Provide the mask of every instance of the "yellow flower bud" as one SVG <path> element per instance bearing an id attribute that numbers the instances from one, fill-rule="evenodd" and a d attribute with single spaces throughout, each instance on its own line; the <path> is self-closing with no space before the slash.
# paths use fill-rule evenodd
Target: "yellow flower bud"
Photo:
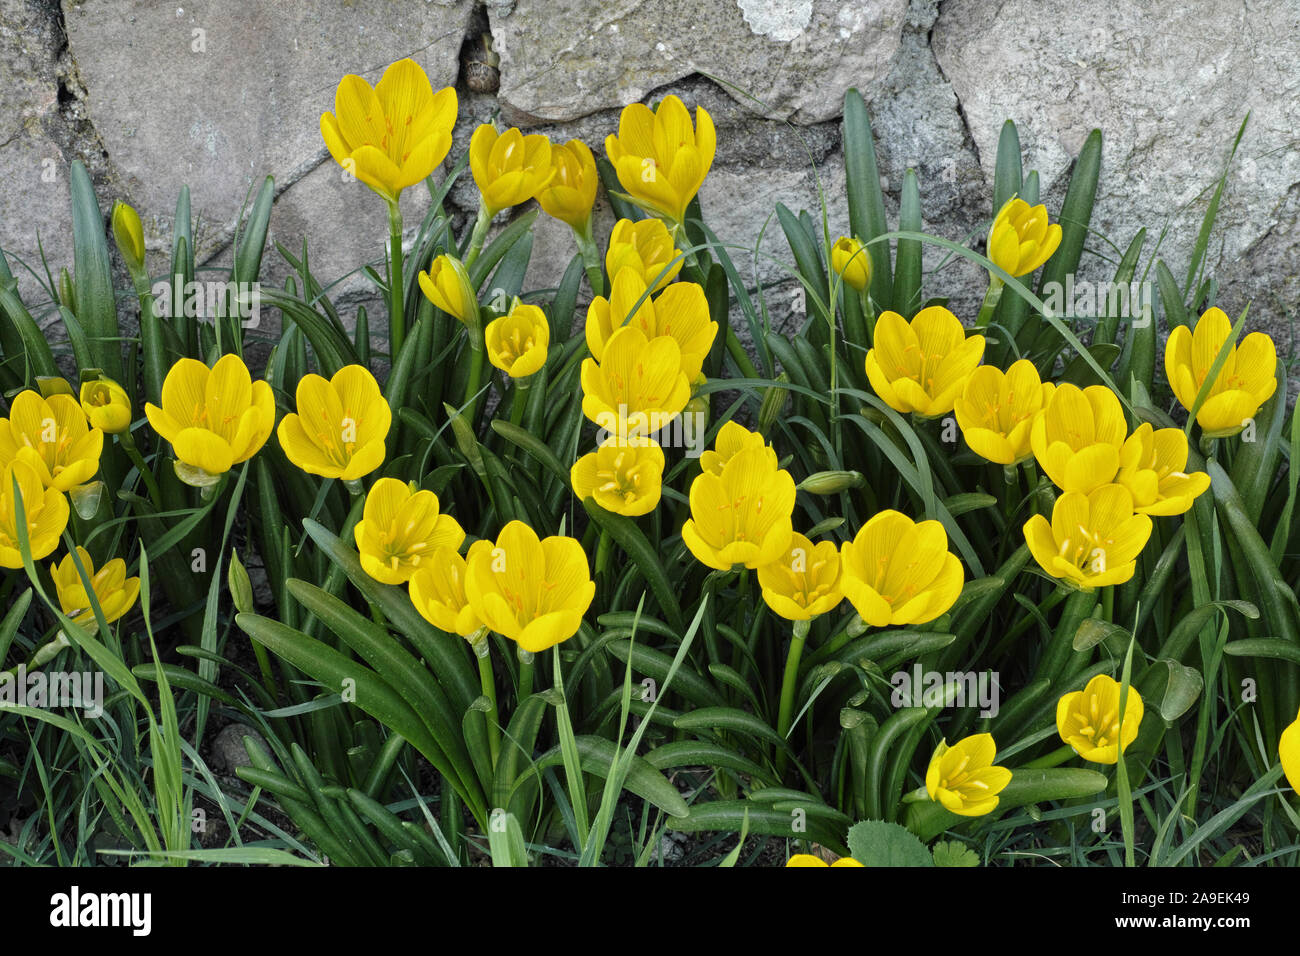
<path id="1" fill-rule="evenodd" d="M 137 212 L 129 205 L 119 200 L 114 203 L 112 214 L 112 229 L 115 241 L 129 272 L 133 274 L 140 272 L 144 268 L 145 252 L 142 223 Z"/>
<path id="2" fill-rule="evenodd" d="M 1031 207 L 1024 200 L 1013 197 L 1000 210 L 991 227 L 987 244 L 988 259 L 1015 278 L 1034 272 L 1049 259 L 1061 242 L 1062 230 L 1060 224 L 1050 224 L 1044 204 Z"/>
<path id="3" fill-rule="evenodd" d="M 834 271 L 842 278 L 844 282 L 859 292 L 863 292 L 869 287 L 871 279 L 871 260 L 868 252 L 857 238 L 841 237 L 834 244 L 831 251 L 831 264 Z"/>
<path id="4" fill-rule="evenodd" d="M 82 383 L 80 394 L 81 407 L 92 426 L 98 428 L 107 434 L 118 434 L 126 431 L 130 426 L 132 419 L 131 401 L 125 390 L 116 382 L 106 377 Z"/>
<path id="5" fill-rule="evenodd" d="M 418 276 L 419 285 L 426 298 L 437 308 L 456 318 L 472 329 L 477 327 L 480 315 L 477 295 L 464 264 L 457 258 L 445 254 L 435 257 L 427 272 L 420 272 Z"/>

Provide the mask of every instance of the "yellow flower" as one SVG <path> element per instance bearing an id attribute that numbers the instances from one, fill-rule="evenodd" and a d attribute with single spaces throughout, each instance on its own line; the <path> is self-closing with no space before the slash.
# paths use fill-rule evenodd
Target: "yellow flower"
<path id="1" fill-rule="evenodd" d="M 898 511 L 885 510 L 872 517 L 858 532 L 853 541 L 842 544 L 843 580 L 842 585 L 845 595 L 865 622 L 874 627 L 926 623 L 945 613 L 955 602 L 963 587 L 964 573 L 960 560 L 948 551 L 947 533 L 937 520 L 914 521 Z"/>
<path id="2" fill-rule="evenodd" d="M 360 76 L 346 74 L 336 90 L 335 113 L 323 113 L 320 119 L 320 132 L 331 155 L 344 169 L 391 202 L 395 202 L 403 189 L 429 177 L 449 152 L 458 108 L 456 91 L 449 86 L 434 93 L 425 71 L 411 59 L 402 59 L 389 66 L 374 89 Z"/>
<path id="3" fill-rule="evenodd" d="M 44 558 L 54 551 L 67 524 L 70 512 L 66 497 L 58 489 L 44 487 L 36 468 L 22 460 L 8 462 L 0 473 L 0 567 L 14 569 L 23 568 L 19 542 L 14 484 L 16 479 L 24 509 L 26 530 L 33 560 Z"/>
<path id="4" fill-rule="evenodd" d="M 634 437 L 624 443 L 618 436 L 611 436 L 595 451 L 582 456 L 571 468 L 571 482 L 574 493 L 581 499 L 593 498 L 599 506 L 608 511 L 630 517 L 642 516 L 654 510 L 660 500 L 665 457 L 662 448 L 655 442 L 645 437 Z"/>
<path id="5" fill-rule="evenodd" d="M 409 593 L 414 606 L 423 617 L 441 630 L 468 638 L 481 629 L 482 623 L 467 599 L 465 587 L 467 569 L 466 560 L 456 551 L 446 546 L 435 550 L 428 561 L 415 570 L 409 581 Z M 475 548 L 491 550 L 491 542 L 477 541 L 469 551 L 474 554 Z"/>
<path id="6" fill-rule="evenodd" d="M 135 604 L 138 597 L 140 583 L 138 577 L 127 578 L 125 560 L 115 557 L 96 572 L 91 556 L 79 545 L 76 550 L 107 623 L 112 623 L 127 613 Z M 90 624 L 92 631 L 96 622 L 89 597 L 70 553 L 59 562 L 52 562 L 50 570 L 62 611 L 77 624 Z"/>
<path id="7" fill-rule="evenodd" d="M 877 319 L 874 346 L 866 356 L 866 371 L 873 389 L 891 408 L 904 413 L 913 412 L 926 419 L 950 413 L 967 379 L 979 364 L 985 347 L 985 338 L 978 334 L 967 337 L 959 320 L 946 308 L 933 306 L 920 311 L 910 323 L 896 312 L 886 311 Z"/>
<path id="8" fill-rule="evenodd" d="M 1127 424 L 1119 400 L 1109 388 L 1097 384 L 1083 389 L 1065 382 L 1051 393 L 1031 428 L 1031 447 L 1038 462 L 1050 479 L 1064 491 L 1086 494 L 1114 480 L 1120 464 L 1120 454 L 1127 432 Z"/>
<path id="9" fill-rule="evenodd" d="M 595 593 L 586 554 L 577 540 L 559 535 L 542 539 L 525 523 L 515 520 L 506 525 L 494 544 L 480 547 L 478 541 L 468 554 L 465 592 L 477 616 L 488 628 L 517 643 L 523 649 L 536 654 L 575 635 Z"/>
<path id="10" fill-rule="evenodd" d="M 1049 218 L 1044 205 L 1030 206 L 1021 198 L 1013 198 L 1002 206 L 991 227 L 987 245 L 988 259 L 1015 278 L 1033 272 L 1049 259 L 1061 242 L 1062 230 L 1060 224 L 1049 224 Z"/>
<path id="11" fill-rule="evenodd" d="M 456 318 L 471 328 L 477 325 L 479 310 L 476 292 L 463 263 L 458 259 L 444 254 L 435 257 L 428 271 L 419 273 L 418 280 L 421 290 L 429 301 L 437 308 Z"/>
<path id="12" fill-rule="evenodd" d="M 1186 473 L 1188 454 L 1188 440 L 1183 430 L 1176 428 L 1153 429 L 1151 424 L 1143 423 L 1126 439 L 1119 456 L 1120 467 L 1116 481 L 1129 490 L 1133 498 L 1135 512 L 1150 515 L 1180 515 L 1190 509 L 1195 498 L 1208 489 L 1210 482 L 1208 474 L 1202 472 Z"/>
<path id="13" fill-rule="evenodd" d="M 1106 484 L 1087 494 L 1067 492 L 1056 499 L 1050 524 L 1043 515 L 1033 515 L 1022 528 L 1032 556 L 1046 572 L 1054 577 L 1069 580 L 1086 589 L 1122 583 L 1131 579 L 1135 569 L 1135 560 L 1147 543 L 1152 529 L 1152 520 L 1146 514 L 1134 514 L 1132 496 L 1124 485 Z"/>
<path id="14" fill-rule="evenodd" d="M 580 140 L 572 139 L 565 143 L 551 146 L 551 162 L 556 174 L 552 183 L 538 194 L 538 202 L 547 214 L 566 223 L 580 235 L 589 236 L 592 210 L 597 191 L 598 176 L 594 158 L 590 148 Z"/>
<path id="15" fill-rule="evenodd" d="M 841 587 L 841 558 L 833 542 L 823 541 L 814 544 L 803 534 L 795 532 L 785 553 L 775 561 L 759 567 L 757 576 L 764 600 L 773 612 L 791 621 L 809 620 L 838 606 L 844 597 Z"/>
<path id="16" fill-rule="evenodd" d="M 985 459 L 1009 467 L 1032 456 L 1031 435 L 1033 422 L 1054 390 L 1052 383 L 1042 383 L 1034 363 L 1023 359 L 1013 363 L 1006 373 L 994 366 L 980 366 L 971 374 L 954 406 L 956 419 L 970 448 Z"/>
<path id="17" fill-rule="evenodd" d="M 634 270 L 646 287 L 655 282 L 655 293 L 661 291 L 678 276 L 683 263 L 681 250 L 677 249 L 663 221 L 654 217 L 634 222 L 627 219 L 619 219 L 611 233 L 605 260 L 607 273 L 612 282 L 624 268 Z"/>
<path id="18" fill-rule="evenodd" d="M 727 570 L 738 564 L 755 569 L 780 559 L 787 553 L 793 537 L 792 516 L 796 495 L 795 483 L 787 471 L 775 467 L 774 456 L 765 447 L 747 449 L 736 454 L 724 465 L 720 474 L 702 472 L 692 483 L 689 495 L 691 514 L 682 529 L 683 541 L 699 561 L 714 569 Z"/>
<path id="19" fill-rule="evenodd" d="M 116 434 L 126 431 L 130 426 L 132 418 L 130 397 L 119 384 L 107 377 L 85 382 L 81 386 L 80 397 L 80 406 L 92 426 L 107 434 Z"/>
<path id="20" fill-rule="evenodd" d="M 491 364 L 513 378 L 525 378 L 539 371 L 546 362 L 550 331 L 548 319 L 542 309 L 535 305 L 517 303 L 507 315 L 497 318 L 488 324 L 485 331 L 487 352 Z"/>
<path id="21" fill-rule="evenodd" d="M 500 133 L 490 123 L 479 126 L 473 134 L 469 148 L 471 172 L 490 215 L 532 199 L 551 184 L 556 174 L 552 161 L 552 147 L 545 135 L 535 134 L 525 136 L 515 127 Z"/>
<path id="22" fill-rule="evenodd" d="M 639 328 L 629 326 L 618 330 L 606 341 L 600 363 L 590 358 L 583 361 L 580 378 L 584 393 L 582 407 L 585 416 L 606 431 L 623 436 L 648 436 L 669 424 L 682 410 L 690 399 L 690 383 L 682 368 L 680 348 L 674 338 L 664 335 L 649 340 Z"/>
<path id="23" fill-rule="evenodd" d="M 966 737 L 950 747 L 943 740 L 937 747 L 926 772 L 925 785 L 931 800 L 939 803 L 952 813 L 963 816 L 982 816 L 994 810 L 1000 801 L 998 795 L 1012 780 L 1012 772 L 1005 767 L 995 766 L 996 744 L 991 734 L 985 733 Z"/>
<path id="24" fill-rule="evenodd" d="M 1240 344 L 1232 347 L 1195 420 L 1207 436 L 1222 437 L 1239 433 L 1276 390 L 1276 350 L 1272 339 L 1264 333 L 1256 332 L 1246 336 Z M 1190 412 L 1220 349 L 1231 333 L 1232 322 L 1220 308 L 1211 308 L 1202 315 L 1193 331 L 1182 325 L 1171 331 L 1166 345 L 1165 368 L 1172 389 L 1179 402 Z"/>
<path id="25" fill-rule="evenodd" d="M 44 399 L 37 391 L 29 389 L 21 392 L 13 399 L 9 419 L 0 419 L 0 463 L 6 464 L 16 460 L 23 461 L 32 467 L 44 486 L 66 492 L 90 480 L 98 469 L 103 443 L 103 433 L 98 427 L 90 427 L 78 401 L 70 395 L 56 394 Z"/>
<path id="26" fill-rule="evenodd" d="M 1091 679 L 1083 690 L 1063 695 L 1058 701 L 1056 723 L 1060 738 L 1087 761 L 1104 764 L 1116 764 L 1119 756 L 1137 737 L 1144 712 L 1143 701 L 1136 688 L 1130 686 L 1126 697 L 1121 729 L 1119 704 L 1121 685 L 1111 677 L 1101 674 Z"/>
<path id="27" fill-rule="evenodd" d="M 676 95 L 668 95 L 653 112 L 642 103 L 629 104 L 621 113 L 618 134 L 606 137 L 606 152 L 616 171 L 619 181 L 634 203 L 653 214 L 665 217 L 675 223 L 682 223 L 688 206 L 700 188 L 713 161 L 716 145 L 716 135 L 712 119 L 702 106 L 697 106 L 694 127 L 688 110 Z"/>
<path id="28" fill-rule="evenodd" d="M 833 246 L 831 252 L 831 266 L 847 285 L 860 292 L 866 291 L 871 282 L 871 260 L 868 252 L 857 238 L 840 237 Z"/>
<path id="29" fill-rule="evenodd" d="M 452 516 L 440 513 L 440 503 L 434 492 L 417 488 L 394 478 L 380 478 L 370 489 L 365 500 L 362 519 L 354 527 L 354 537 L 364 570 L 373 578 L 385 584 L 400 584 L 408 581 L 426 556 L 443 547 L 458 550 L 465 537 L 464 531 Z"/>
<path id="30" fill-rule="evenodd" d="M 219 475 L 253 456 L 267 440 L 274 426 L 275 404 L 270 385 L 264 381 L 253 382 L 247 368 L 239 357 L 229 353 L 221 357 L 211 369 L 197 360 L 182 357 L 168 372 L 161 391 L 162 408 L 146 403 L 145 413 L 153 429 L 173 446 L 177 459 L 184 464 L 212 475 Z"/>
<path id="31" fill-rule="evenodd" d="M 704 451 L 700 457 L 701 471 L 721 475 L 726 463 L 739 452 L 754 448 L 766 449 L 771 469 L 776 469 L 778 462 L 775 451 L 768 446 L 762 434 L 750 431 L 733 421 L 728 421 L 718 430 L 713 449 Z"/>
<path id="32" fill-rule="evenodd" d="M 863 865 L 851 857 L 842 857 L 829 865 L 819 857 L 808 854 L 794 854 L 787 860 L 786 868 L 794 868 L 807 867 L 811 868 L 856 867 L 862 867 Z"/>
<path id="33" fill-rule="evenodd" d="M 1282 731 L 1279 743 L 1279 758 L 1286 777 L 1293 790 L 1300 792 L 1300 714 L 1296 719 Z"/>
<path id="34" fill-rule="evenodd" d="M 145 249 L 142 224 L 138 214 L 131 206 L 118 200 L 114 204 L 111 220 L 111 227 L 115 242 L 129 271 L 136 272 L 143 267 L 145 259 Z"/>
<path id="35" fill-rule="evenodd" d="M 624 269 L 613 278 L 610 299 L 596 296 L 589 307 L 586 322 L 586 341 L 595 361 L 602 361 L 606 343 L 615 332 L 626 326 L 639 328 L 649 340 L 661 336 L 671 336 L 678 344 L 681 355 L 681 369 L 692 383 L 700 376 L 703 362 L 712 346 L 719 327 L 710 317 L 708 303 L 702 287 L 695 283 L 680 283 L 669 286 L 655 300 L 646 295 L 646 284 L 636 270 Z M 643 296 L 640 307 L 633 309 Z"/>
<path id="36" fill-rule="evenodd" d="M 377 469 L 385 458 L 385 441 L 391 422 L 391 412 L 373 376 L 361 365 L 350 365 L 340 369 L 329 381 L 316 374 L 308 374 L 299 381 L 296 394 L 297 413 L 286 414 L 277 431 L 277 436 L 287 458 L 303 471 L 323 477 L 356 480 Z"/>

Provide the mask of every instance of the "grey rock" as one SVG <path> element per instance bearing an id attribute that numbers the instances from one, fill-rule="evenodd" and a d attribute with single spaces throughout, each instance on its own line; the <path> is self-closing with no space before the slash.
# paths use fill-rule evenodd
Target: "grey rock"
<path id="1" fill-rule="evenodd" d="M 243 741 L 243 737 L 253 737 L 265 750 L 266 746 L 264 738 L 254 729 L 243 724 L 233 723 L 223 728 L 214 738 L 209 755 L 210 761 L 217 769 L 233 775 L 238 767 L 251 765 Z"/>

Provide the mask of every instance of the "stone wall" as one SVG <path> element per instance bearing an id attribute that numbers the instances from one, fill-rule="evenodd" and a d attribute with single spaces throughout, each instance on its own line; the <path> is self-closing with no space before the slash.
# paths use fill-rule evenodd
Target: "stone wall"
<path id="1" fill-rule="evenodd" d="M 789 252 L 771 215 L 776 203 L 815 210 L 819 181 L 829 200 L 831 228 L 845 227 L 839 118 L 844 90 L 856 85 L 867 99 L 891 203 L 907 167 L 920 175 L 926 229 L 957 240 L 987 229 L 994 155 L 1002 120 L 1018 122 L 1029 168 L 1039 169 L 1049 210 L 1057 212 L 1072 159 L 1092 127 L 1102 128 L 1105 145 L 1092 251 L 1112 260 L 1142 225 L 1177 277 L 1184 275 L 1199 223 L 1243 117 L 1251 119 L 1230 173 L 1209 258 L 1225 308 L 1236 313 L 1250 300 L 1254 319 L 1273 332 L 1284 357 L 1293 349 L 1290 321 L 1300 300 L 1300 66 L 1300 6 L 1292 2 L 1076 0 L 493 0 L 328 0 L 314 4 L 295 0 L 0 0 L 0 247 L 43 277 L 37 239 L 54 274 L 71 260 L 66 166 L 79 157 L 90 167 L 106 213 L 116 197 L 140 210 L 158 270 L 163 270 L 177 190 L 191 186 L 200 258 L 218 261 L 227 252 L 239 210 L 268 172 L 277 182 L 271 237 L 296 252 L 308 238 L 315 272 L 347 303 L 373 297 L 357 266 L 382 257 L 387 224 L 382 204 L 362 185 L 347 181 L 325 151 L 317 126 L 343 73 L 360 73 L 373 83 L 392 60 L 410 55 L 425 67 L 435 86 L 458 84 L 462 105 L 453 156 L 465 150 L 472 127 L 494 115 L 559 139 L 582 138 L 600 152 L 623 103 L 673 92 L 710 110 L 718 126 L 718 154 L 701 199 L 720 238 L 750 250 L 766 225 L 758 256 L 738 251 L 737 259 L 762 281 L 780 281 Z M 542 217 L 530 285 L 551 285 L 573 251 L 566 228 Z M 951 295 L 958 311 L 972 314 L 983 288 L 978 271 L 958 261 L 927 277 L 927 295 Z M 468 178 L 451 196 L 458 222 L 471 216 L 477 201 Z M 406 221 L 418 223 L 425 197 L 411 189 Z M 288 272 L 274 254 L 266 259 L 272 281 Z M 22 291 L 39 300 L 33 276 L 22 274 Z"/>

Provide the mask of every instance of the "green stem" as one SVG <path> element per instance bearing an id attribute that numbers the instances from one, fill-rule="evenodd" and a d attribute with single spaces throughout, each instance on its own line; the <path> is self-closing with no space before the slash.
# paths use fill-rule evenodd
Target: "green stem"
<path id="1" fill-rule="evenodd" d="M 575 236 L 579 250 L 583 260 L 585 273 L 594 296 L 604 296 L 604 279 L 599 250 L 595 241 L 591 234 L 591 226 L 589 218 L 586 234 L 574 229 Z"/>
<path id="2" fill-rule="evenodd" d="M 975 331 L 985 331 L 991 322 L 1000 300 L 1004 286 L 1003 280 L 990 275 L 990 281 L 974 326 Z"/>
<path id="3" fill-rule="evenodd" d="M 1055 767 L 1076 756 L 1075 750 L 1067 744 L 1031 762 L 1024 764 L 1022 769 L 1045 769 Z"/>
<path id="4" fill-rule="evenodd" d="M 782 682 L 777 727 L 778 734 L 784 739 L 788 737 L 793 713 L 798 671 L 809 627 L 809 621 L 795 621 L 791 642 L 788 652 Z M 785 770 L 786 756 L 784 749 L 777 752 L 776 765 L 778 776 Z"/>
<path id="5" fill-rule="evenodd" d="M 597 549 L 595 564 L 595 573 L 597 580 L 602 580 L 606 574 L 612 549 L 612 539 L 608 532 L 602 528 Z"/>
<path id="6" fill-rule="evenodd" d="M 464 261 L 465 269 L 469 270 L 475 262 L 483 247 L 491 222 L 495 215 L 495 211 L 489 209 L 484 200 L 480 198 L 478 213 L 470 238 L 470 243 Z"/>
<path id="7" fill-rule="evenodd" d="M 151 500 L 158 513 L 166 510 L 163 505 L 162 494 L 154 476 L 145 463 L 136 445 L 129 429 L 119 434 L 119 442 L 139 473 L 148 491 Z"/>
<path id="8" fill-rule="evenodd" d="M 524 412 L 527 404 L 530 382 L 528 378 L 515 379 L 509 420 L 511 424 L 517 426 L 521 424 Z"/>
<path id="9" fill-rule="evenodd" d="M 396 200 L 388 203 L 390 234 L 389 316 L 390 360 L 395 363 L 405 339 L 402 236 L 403 226 L 400 208 Z"/>
<path id="10" fill-rule="evenodd" d="M 523 701 L 532 694 L 535 656 L 533 653 L 520 648 L 517 653 L 519 664 L 519 670 L 517 694 L 517 701 Z"/>
<path id="11" fill-rule="evenodd" d="M 481 333 L 470 327 L 467 332 L 471 337 L 471 365 L 462 402 L 463 414 L 467 422 L 473 427 L 476 421 L 478 391 L 480 391 L 486 358 L 486 349 Z"/>
<path id="12" fill-rule="evenodd" d="M 871 301 L 869 288 L 857 293 L 858 295 L 865 325 L 868 333 L 868 337 L 866 345 L 874 344 L 874 336 L 876 321 L 876 317 L 874 309 Z"/>
<path id="13" fill-rule="evenodd" d="M 485 632 L 480 632 L 478 640 L 472 643 L 478 662 L 482 694 L 489 700 L 490 708 L 486 715 L 489 746 L 492 766 L 495 767 L 498 759 L 500 747 L 499 714 L 490 650 L 490 643 Z"/>

